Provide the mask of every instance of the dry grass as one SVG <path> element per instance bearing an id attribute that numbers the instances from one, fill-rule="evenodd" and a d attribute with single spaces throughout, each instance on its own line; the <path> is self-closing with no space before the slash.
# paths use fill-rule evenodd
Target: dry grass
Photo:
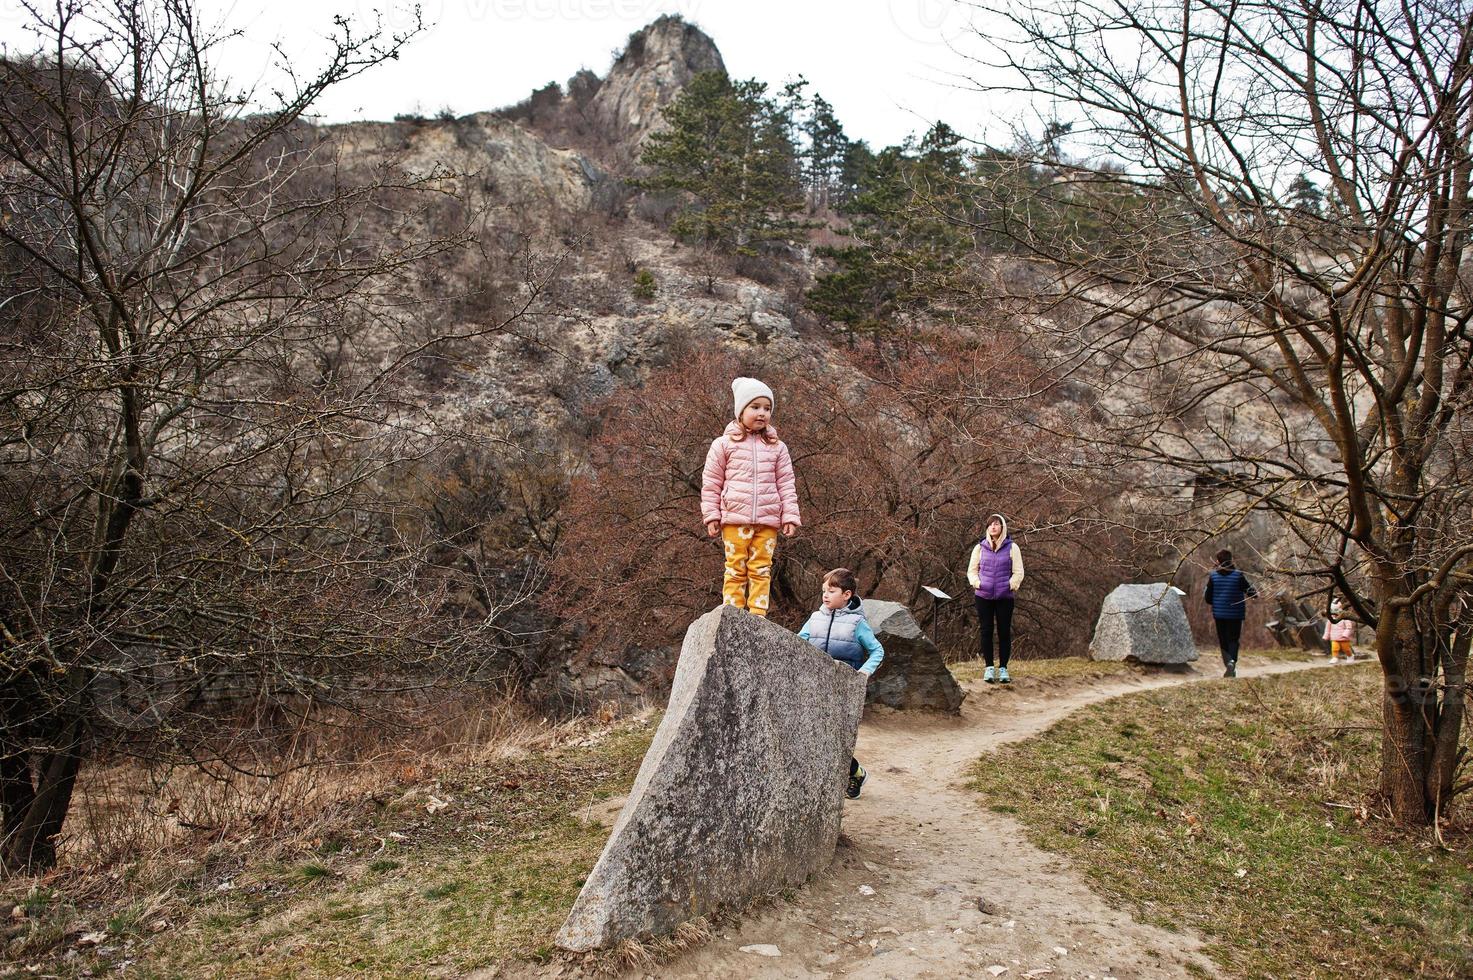
<path id="1" fill-rule="evenodd" d="M 602 831 L 554 832 L 577 805 L 631 779 L 650 732 L 642 722 L 623 735 L 598 732 L 609 716 L 553 728 L 509 702 L 441 704 L 435 725 L 399 734 L 342 731 L 315 744 L 312 752 L 338 762 L 301 768 L 270 781 L 235 775 L 219 782 L 182 769 L 158 774 L 132 763 L 92 771 L 69 826 L 62 867 L 43 879 L 12 879 L 0 884 L 2 906 L 23 908 L 0 932 L 0 963 L 70 976 L 114 967 L 122 961 L 157 965 L 164 975 L 258 973 L 237 955 L 242 943 L 254 944 L 265 965 L 277 954 L 308 948 L 267 934 L 321 936 L 308 966 L 287 959 L 260 972 L 279 975 L 340 974 L 347 960 L 333 958 L 362 942 L 341 942 L 345 907 L 376 908 L 398 923 L 393 910 L 422 903 L 437 910 L 484 908 L 501 881 L 527 880 L 520 901 L 538 912 L 543 934 L 554 917 L 545 910 L 568 898 L 602 843 Z M 466 942 L 467 950 L 510 954 L 506 945 Z M 473 871 L 479 885 L 457 873 L 472 858 L 485 863 Z M 547 945 L 548 935 L 541 938 L 514 948 L 522 952 Z M 403 975 L 404 960 L 379 975 Z M 405 956 L 426 945 L 405 942 Z"/>
<path id="2" fill-rule="evenodd" d="M 1102 891 L 1144 918 L 1170 928 L 1191 927 L 1205 936 L 1209 952 L 1230 974 L 1253 977 L 1473 976 L 1473 826 L 1468 802 L 1444 831 L 1445 849 L 1429 834 L 1402 833 L 1385 820 L 1374 799 L 1379 761 L 1379 673 L 1365 664 L 1255 680 L 1216 680 L 1120 698 L 1079 713 L 1036 738 L 1003 749 L 974 771 L 974 784 L 994 810 L 1016 815 L 1037 845 L 1069 855 Z"/>
<path id="3" fill-rule="evenodd" d="M 344 716 L 315 715 L 311 735 L 295 738 L 275 757 L 234 759 L 232 765 L 149 764 L 131 759 L 84 768 L 59 849 L 62 869 L 92 872 L 161 854 L 202 853 L 249 838 L 253 845 L 264 838 L 289 850 L 301 839 L 321 838 L 361 800 L 387 786 L 416 783 L 442 768 L 478 763 L 533 746 L 553 732 L 516 699 L 506 697 L 449 699 L 417 715 L 434 717 L 432 724 L 407 720 L 369 725 Z"/>

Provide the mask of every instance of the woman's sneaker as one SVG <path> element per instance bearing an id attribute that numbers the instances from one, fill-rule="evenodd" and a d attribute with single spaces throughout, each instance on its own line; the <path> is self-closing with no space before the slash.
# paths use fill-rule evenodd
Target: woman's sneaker
<path id="1" fill-rule="evenodd" d="M 983 682 L 990 684 L 996 682 L 996 676 L 994 666 L 986 666 L 983 676 Z"/>
<path id="2" fill-rule="evenodd" d="M 862 788 L 867 777 L 867 772 L 862 765 L 857 767 L 855 773 L 849 777 L 846 793 L 846 797 L 850 799 L 857 799 L 860 795 Z"/>
<path id="3" fill-rule="evenodd" d="M 1000 667 L 998 671 L 998 681 L 1003 684 L 1008 684 L 1011 682 L 1007 667 Z"/>

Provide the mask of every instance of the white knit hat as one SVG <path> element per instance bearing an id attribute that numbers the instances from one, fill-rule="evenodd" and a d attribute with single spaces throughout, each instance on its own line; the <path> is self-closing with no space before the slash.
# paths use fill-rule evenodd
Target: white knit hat
<path id="1" fill-rule="evenodd" d="M 744 408 L 758 397 L 767 397 L 775 405 L 775 399 L 771 390 L 768 386 L 759 380 L 747 377 L 738 377 L 732 383 L 732 388 L 734 399 L 734 417 L 739 419 Z"/>

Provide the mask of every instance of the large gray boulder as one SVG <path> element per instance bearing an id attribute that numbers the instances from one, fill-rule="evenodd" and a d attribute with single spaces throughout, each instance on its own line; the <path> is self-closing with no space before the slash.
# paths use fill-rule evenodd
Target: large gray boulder
<path id="1" fill-rule="evenodd" d="M 866 703 L 883 704 L 896 709 L 920 709 L 959 713 L 965 695 L 945 664 L 938 648 L 923 632 L 907 607 L 895 602 L 867 599 L 862 603 L 865 616 L 885 651 L 885 658 L 866 688 Z"/>
<path id="2" fill-rule="evenodd" d="M 1153 664 L 1185 664 L 1199 659 L 1179 593 L 1167 583 L 1127 584 L 1119 586 L 1105 598 L 1089 650 L 1093 660 L 1133 660 Z"/>
<path id="3" fill-rule="evenodd" d="M 609 840 L 556 940 L 561 948 L 577 951 L 606 947 L 623 939 L 667 934 L 686 921 L 800 884 L 830 862 L 837 840 L 848 769 L 864 701 L 864 681 L 855 670 L 826 656 L 785 629 L 728 605 L 700 617 L 686 633 L 667 710 Z"/>

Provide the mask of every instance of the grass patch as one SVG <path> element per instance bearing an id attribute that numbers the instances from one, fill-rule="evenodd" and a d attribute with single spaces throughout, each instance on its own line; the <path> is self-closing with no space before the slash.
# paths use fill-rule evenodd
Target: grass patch
<path id="1" fill-rule="evenodd" d="M 451 896 L 460 890 L 462 882 L 457 881 L 449 881 L 425 890 L 424 897 L 431 900 L 439 899 Z"/>
<path id="2" fill-rule="evenodd" d="M 344 817 L 342 837 L 310 843 L 294 862 L 247 857 L 226 865 L 192 862 L 169 883 L 170 905 L 148 915 L 113 908 L 110 930 L 124 940 L 69 952 L 71 909 L 64 891 L 34 891 L 23 898 L 30 924 L 26 937 L 9 942 L 8 956 L 39 956 L 44 972 L 73 977 L 85 970 L 109 973 L 124 956 L 138 975 L 279 978 L 449 976 L 512 961 L 546 959 L 554 937 L 607 838 L 607 828 L 582 824 L 574 814 L 597 799 L 627 792 L 659 719 L 652 718 L 581 736 L 571 745 L 442 772 L 435 782 L 383 792 Z M 143 922 L 168 922 L 155 933 Z"/>
<path id="3" fill-rule="evenodd" d="M 165 972 L 192 975 L 282 977 L 456 975 L 500 962 L 543 958 L 607 837 L 606 828 L 581 824 L 573 814 L 597 797 L 627 791 L 654 730 L 654 720 L 617 729 L 590 745 L 577 745 L 495 765 L 468 768 L 442 780 L 423 795 L 387 804 L 368 836 L 394 842 L 394 859 L 367 856 L 335 866 L 333 879 L 315 881 L 311 890 L 264 902 L 253 922 L 222 932 L 201 925 L 160 951 L 153 963 Z M 225 960 L 215 951 L 233 946 L 249 955 Z M 269 894 L 273 883 L 263 880 L 254 886 Z"/>
<path id="4" fill-rule="evenodd" d="M 1466 822 L 1449 835 L 1450 851 L 1425 836 L 1404 834 L 1377 817 L 1369 806 L 1379 769 L 1379 672 L 1369 665 L 1251 680 L 1209 681 L 1116 699 L 1078 713 L 1038 737 L 1003 748 L 974 769 L 971 783 L 993 811 L 1016 813 L 1036 845 L 1069 855 L 1101 891 L 1156 924 L 1193 927 L 1207 938 L 1209 954 L 1230 973 L 1252 977 L 1473 976 L 1473 843 Z"/>

